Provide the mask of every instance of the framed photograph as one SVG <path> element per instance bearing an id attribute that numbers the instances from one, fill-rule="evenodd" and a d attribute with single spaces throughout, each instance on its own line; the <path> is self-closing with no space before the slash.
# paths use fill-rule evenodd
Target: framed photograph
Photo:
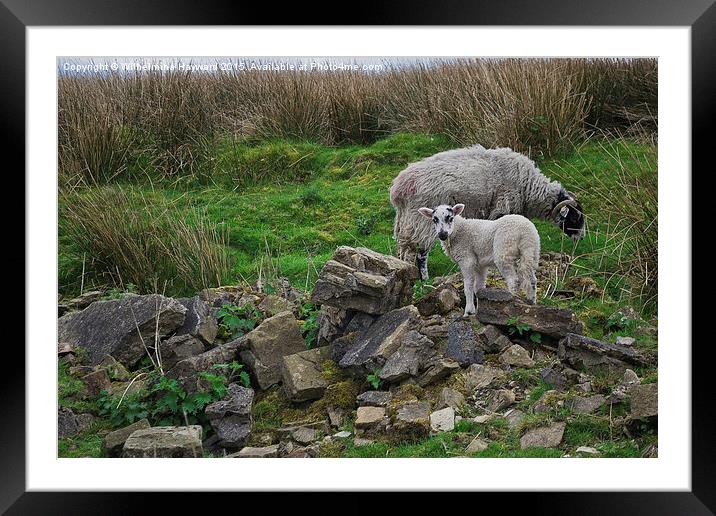
<path id="1" fill-rule="evenodd" d="M 13 122 L 5 141 L 26 149 L 26 353 L 5 377 L 6 398 L 16 405 L 3 432 L 6 468 L 1 508 L 17 513 L 51 511 L 61 496 L 63 511 L 121 498 L 123 512 L 142 503 L 137 493 L 87 494 L 92 491 L 540 491 L 530 505 L 579 504 L 581 513 L 628 512 L 710 514 L 716 504 L 712 493 L 713 423 L 702 417 L 713 392 L 700 350 L 691 346 L 691 173 L 693 159 L 705 152 L 713 110 L 712 70 L 716 9 L 707 1 L 676 8 L 633 1 L 600 8 L 559 3 L 535 9 L 506 4 L 379 12 L 359 15 L 355 26 L 256 26 L 262 9 L 227 16 L 217 7 L 200 10 L 190 3 L 172 4 L 168 17 L 156 4 L 126 13 L 119 1 L 89 10 L 84 2 L 2 6 L 4 118 Z"/>

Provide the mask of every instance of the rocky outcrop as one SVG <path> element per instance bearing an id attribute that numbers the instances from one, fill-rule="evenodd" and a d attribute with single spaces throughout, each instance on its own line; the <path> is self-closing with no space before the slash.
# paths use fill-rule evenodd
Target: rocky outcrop
<path id="1" fill-rule="evenodd" d="M 633 419 L 645 419 L 652 418 L 658 415 L 658 383 L 651 383 L 653 384 L 633 385 L 629 388 L 630 404 L 631 409 L 630 416 Z"/>
<path id="2" fill-rule="evenodd" d="M 214 365 L 229 363 L 237 359 L 239 352 L 248 347 L 247 335 L 218 346 L 198 355 L 182 360 L 166 373 L 166 377 L 177 380 L 182 387 L 189 392 L 194 392 L 208 389 L 205 383 L 199 375 L 203 372 L 212 370 Z"/>
<path id="3" fill-rule="evenodd" d="M 457 289 L 450 283 L 444 283 L 424 297 L 415 304 L 422 316 L 441 315 L 445 315 L 458 305 L 460 301 L 460 295 Z"/>
<path id="4" fill-rule="evenodd" d="M 127 458 L 200 458 L 204 455 L 201 441 L 202 433 L 202 426 L 195 425 L 181 427 L 171 426 L 147 428 L 134 431 L 127 439 L 123 447 L 122 457 Z"/>
<path id="5" fill-rule="evenodd" d="M 104 438 L 102 442 L 102 451 L 105 456 L 110 457 L 120 457 L 124 446 L 127 440 L 135 431 L 150 428 L 150 424 L 147 419 L 142 419 L 127 426 L 108 433 Z"/>
<path id="6" fill-rule="evenodd" d="M 213 344 L 217 334 L 218 326 L 209 304 L 198 296 L 188 298 L 181 298 L 176 300 L 186 308 L 185 319 L 183 325 L 177 329 L 175 335 L 180 336 L 189 335 L 198 339 L 205 345 L 210 346 Z"/>
<path id="7" fill-rule="evenodd" d="M 254 396 L 254 390 L 235 384 L 230 384 L 227 389 L 227 394 L 223 399 L 207 406 L 205 412 L 216 435 L 220 446 L 227 448 L 238 448 L 243 447 L 252 430 L 251 408 Z"/>
<path id="8" fill-rule="evenodd" d="M 322 374 L 322 364 L 330 358 L 330 349 L 325 346 L 282 357 L 282 372 L 283 388 L 287 396 L 291 401 L 300 402 L 321 398 L 325 391 L 327 383 Z"/>
<path id="9" fill-rule="evenodd" d="M 320 273 L 311 298 L 314 303 L 332 306 L 347 310 L 353 310 L 376 315 L 384 314 L 411 302 L 413 294 L 413 286 L 418 277 L 418 271 L 414 265 L 390 256 L 377 253 L 369 249 L 341 246 L 336 251 L 332 259 L 327 262 Z"/>
<path id="10" fill-rule="evenodd" d="M 517 320 L 521 323 L 529 325 L 532 330 L 556 339 L 562 338 L 569 333 L 581 334 L 584 327 L 572 311 L 539 305 L 529 304 L 518 298 L 514 297 L 508 292 L 503 289 L 481 289 L 477 292 L 478 302 L 477 319 L 484 324 L 491 324 L 501 326 L 509 326 L 513 320 Z"/>
<path id="11" fill-rule="evenodd" d="M 558 357 L 573 368 L 581 370 L 599 368 L 623 372 L 632 365 L 646 365 L 646 359 L 632 347 L 612 344 L 572 333 L 568 333 L 559 343 L 558 352 Z"/>
<path id="12" fill-rule="evenodd" d="M 344 354 L 340 359 L 339 365 L 362 377 L 366 374 L 381 368 L 392 354 L 397 351 L 403 342 L 405 336 L 418 321 L 419 314 L 415 306 L 407 306 L 387 313 L 376 320 L 366 331 L 362 333 L 351 343 L 347 346 Z"/>
<path id="13" fill-rule="evenodd" d="M 400 347 L 387 359 L 380 372 L 379 377 L 386 382 L 391 383 L 397 382 L 408 378 L 417 376 L 419 371 L 423 370 L 428 363 L 436 357 L 435 345 L 433 341 L 422 335 L 415 330 L 411 330 L 406 334 Z"/>
<path id="14" fill-rule="evenodd" d="M 558 446 L 562 441 L 566 426 L 566 422 L 557 422 L 549 426 L 537 428 L 528 431 L 520 438 L 520 445 L 522 449 L 533 447 L 553 448 Z"/>
<path id="15" fill-rule="evenodd" d="M 105 355 L 110 355 L 129 368 L 134 368 L 142 357 L 146 355 L 148 348 L 153 348 L 156 342 L 177 330 L 184 324 L 187 309 L 176 300 L 156 294 L 142 296 L 128 295 L 120 299 L 94 302 L 82 311 L 69 313 L 58 319 L 58 341 L 69 344 L 73 347 L 80 347 L 86 350 L 90 365 L 97 365 Z"/>
<path id="16" fill-rule="evenodd" d="M 161 361 L 163 369 L 168 371 L 181 361 L 188 358 L 202 354 L 206 351 L 206 347 L 202 340 L 190 334 L 184 334 L 182 335 L 177 335 L 165 340 L 160 343 L 160 351 Z"/>
<path id="17" fill-rule="evenodd" d="M 79 425 L 76 416 L 71 409 L 60 406 L 58 409 L 58 438 L 64 438 L 73 437 L 79 433 Z"/>
<path id="18" fill-rule="evenodd" d="M 285 311 L 267 319 L 246 335 L 247 349 L 240 351 L 240 359 L 248 368 L 260 388 L 265 390 L 281 381 L 281 369 L 283 356 L 291 355 L 305 350 L 306 346 L 300 331 L 298 323 L 291 311 Z"/>
<path id="19" fill-rule="evenodd" d="M 449 325 L 448 330 L 448 342 L 446 356 L 456 361 L 462 366 L 468 366 L 472 364 L 481 364 L 484 360 L 484 353 L 478 346 L 478 341 L 471 322 L 467 320 L 456 320 Z"/>

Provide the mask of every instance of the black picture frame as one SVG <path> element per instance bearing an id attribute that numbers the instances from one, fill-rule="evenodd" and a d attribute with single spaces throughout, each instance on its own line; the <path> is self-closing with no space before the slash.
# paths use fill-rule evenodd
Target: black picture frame
<path id="1" fill-rule="evenodd" d="M 350 14 L 350 21 L 357 25 L 415 25 L 686 26 L 691 27 L 692 119 L 692 163 L 714 163 L 709 155 L 713 149 L 716 94 L 712 73 L 716 68 L 716 0 L 548 0 L 536 1 L 504 0 L 487 2 L 443 1 L 433 3 L 408 1 L 363 4 Z M 25 136 L 25 29 L 30 26 L 137 25 L 277 25 L 303 23 L 311 25 L 334 24 L 332 20 L 322 19 L 319 13 L 339 12 L 330 7 L 310 9 L 303 3 L 285 4 L 278 8 L 272 4 L 185 0 L 63 0 L 0 0 L 0 124 L 6 149 L 22 149 Z M 707 346 L 692 346 L 692 491 L 684 492 L 513 493 L 480 494 L 479 505 L 485 508 L 494 503 L 514 509 L 525 503 L 531 513 L 566 514 L 712 514 L 716 509 L 714 446 L 716 431 L 711 408 L 714 392 Z M 15 365 L 1 374 L 4 422 L 0 425 L 0 509 L 10 514 L 54 514 L 115 513 L 129 514 L 146 511 L 157 496 L 143 493 L 25 493 L 25 357 L 23 348 L 13 344 L 15 356 L 6 348 L 3 359 Z M 188 509 L 186 497 L 172 492 L 161 500 L 164 512 L 174 503 Z M 15 152 L 20 158 L 16 168 L 24 167 L 24 154 Z M 32 306 L 26 306 L 25 321 L 28 325 Z M 692 337 L 687 335 L 681 344 L 686 350 Z M 345 23 L 345 15 L 337 19 Z"/>

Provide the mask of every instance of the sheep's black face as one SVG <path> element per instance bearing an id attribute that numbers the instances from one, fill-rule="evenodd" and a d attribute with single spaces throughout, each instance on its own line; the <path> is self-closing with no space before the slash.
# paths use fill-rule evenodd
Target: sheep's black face
<path id="1" fill-rule="evenodd" d="M 557 224 L 562 230 L 567 235 L 574 240 L 578 240 L 584 237 L 584 227 L 585 221 L 583 211 L 581 205 L 573 196 L 565 192 L 559 196 L 558 203 L 567 200 L 571 200 L 576 205 L 569 205 L 562 207 L 557 216 Z"/>

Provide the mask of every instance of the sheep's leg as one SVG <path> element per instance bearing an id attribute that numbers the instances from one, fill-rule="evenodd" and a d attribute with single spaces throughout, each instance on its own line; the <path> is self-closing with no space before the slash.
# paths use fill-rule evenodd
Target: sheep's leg
<path id="1" fill-rule="evenodd" d="M 534 268 L 529 265 L 524 257 L 520 260 L 519 271 L 521 283 L 520 288 L 525 293 L 527 301 L 533 304 L 536 303 L 536 274 Z"/>
<path id="2" fill-rule="evenodd" d="M 475 270 L 471 263 L 469 266 L 461 267 L 463 275 L 464 290 L 466 301 L 464 316 L 466 317 L 476 313 L 476 303 L 477 305 L 476 292 L 474 286 L 476 282 L 475 277 Z"/>
<path id="3" fill-rule="evenodd" d="M 428 255 L 429 251 L 420 249 L 417 254 L 416 261 L 420 274 L 421 281 L 425 281 L 429 279 L 427 263 L 428 259 Z"/>
<path id="4" fill-rule="evenodd" d="M 482 268 L 478 268 L 475 275 L 474 279 L 473 288 L 476 296 L 478 290 L 485 288 L 487 275 L 487 269 Z"/>
<path id="5" fill-rule="evenodd" d="M 518 292 L 520 284 L 520 278 L 516 266 L 516 256 L 509 254 L 495 260 L 495 264 L 506 282 L 508 290 L 511 294 L 516 295 Z"/>

